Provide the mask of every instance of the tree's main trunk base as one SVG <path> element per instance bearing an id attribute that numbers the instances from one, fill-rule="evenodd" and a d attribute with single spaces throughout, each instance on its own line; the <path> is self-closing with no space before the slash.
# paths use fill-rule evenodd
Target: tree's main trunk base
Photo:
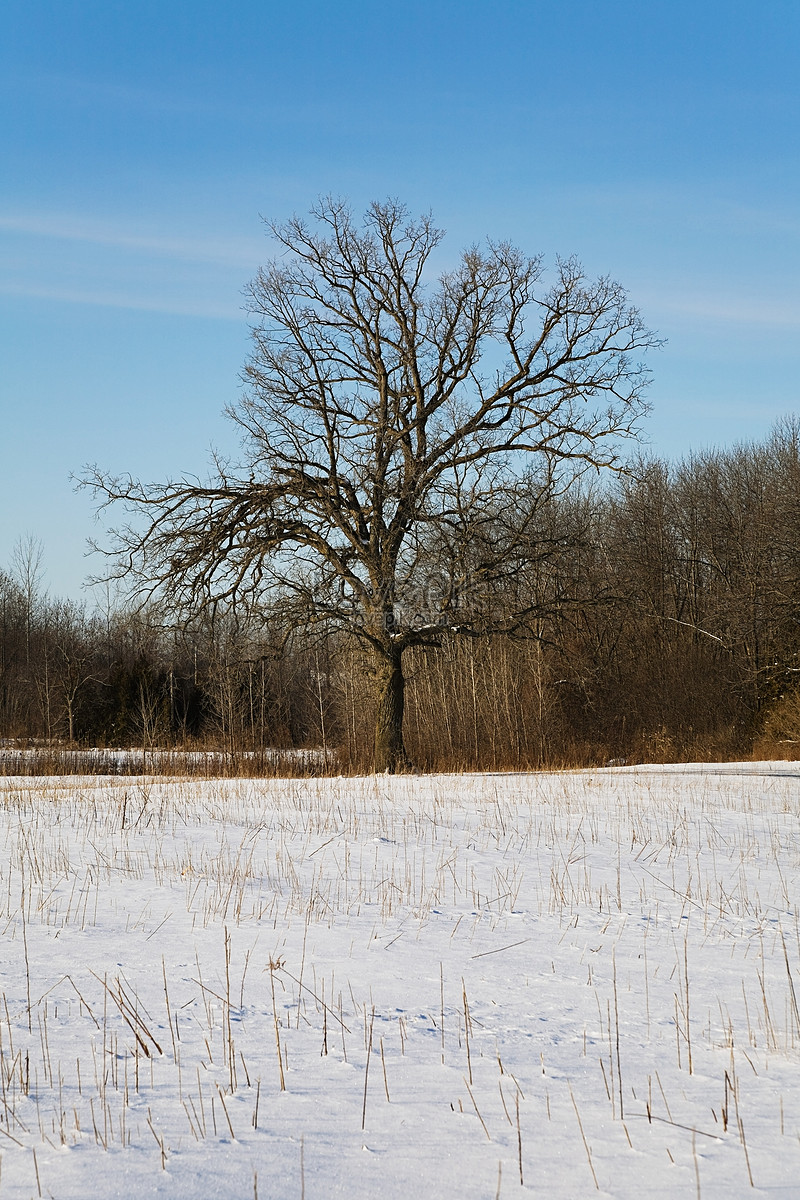
<path id="1" fill-rule="evenodd" d="M 383 660 L 379 666 L 374 755 L 374 769 L 376 773 L 396 774 L 413 771 L 413 766 L 404 747 L 402 730 L 404 710 L 404 680 L 400 654 L 388 660 Z"/>
<path id="2" fill-rule="evenodd" d="M 380 760 L 388 764 L 384 766 L 379 765 L 379 761 L 376 753 L 374 769 L 374 774 L 386 774 L 390 775 L 407 774 L 419 774 L 411 759 L 405 754 L 400 757 L 394 757 Z"/>

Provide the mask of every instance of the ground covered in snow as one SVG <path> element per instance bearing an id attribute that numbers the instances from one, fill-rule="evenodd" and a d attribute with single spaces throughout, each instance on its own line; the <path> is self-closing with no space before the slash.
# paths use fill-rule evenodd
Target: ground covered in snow
<path id="1" fill-rule="evenodd" d="M 800 1191 L 800 766 L 781 763 L 501 775 L 271 781 L 96 778 L 4 778 L 0 787 L 0 1197 L 304 1198 L 574 1196 L 661 1197 L 797 1196 Z"/>

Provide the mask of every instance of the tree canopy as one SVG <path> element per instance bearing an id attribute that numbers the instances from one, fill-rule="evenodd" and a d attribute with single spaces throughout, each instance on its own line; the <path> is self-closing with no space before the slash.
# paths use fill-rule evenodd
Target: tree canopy
<path id="1" fill-rule="evenodd" d="M 587 469 L 621 469 L 624 440 L 635 435 L 645 408 L 643 393 L 649 377 L 640 355 L 657 343 L 620 285 L 607 278 L 588 280 L 575 259 L 558 260 L 549 273 L 541 256 L 527 257 L 505 241 L 468 248 L 452 267 L 431 280 L 432 259 L 444 236 L 429 216 L 413 218 L 399 202 L 373 203 L 359 224 L 347 204 L 329 199 L 319 202 L 308 221 L 297 218 L 270 227 L 280 253 L 256 274 L 247 291 L 253 338 L 241 399 L 227 411 L 243 432 L 243 460 L 235 466 L 218 460 L 213 478 L 152 484 L 92 471 L 86 476 L 105 503 L 120 501 L 135 513 L 135 520 L 115 533 L 116 570 L 142 599 L 157 596 L 183 615 L 210 608 L 271 603 L 291 624 L 344 629 L 371 652 L 376 682 L 375 769 L 396 771 L 407 763 L 403 739 L 403 652 L 413 646 L 436 646 L 442 636 L 506 628 L 529 617 L 530 603 L 497 616 L 475 599 L 505 582 L 537 553 L 536 522 L 539 502 Z"/>

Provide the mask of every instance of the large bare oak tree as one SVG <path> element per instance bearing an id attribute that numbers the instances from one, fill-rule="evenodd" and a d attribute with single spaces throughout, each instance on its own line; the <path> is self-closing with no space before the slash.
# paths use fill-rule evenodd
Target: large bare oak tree
<path id="1" fill-rule="evenodd" d="M 243 397 L 229 412 L 243 432 L 244 459 L 236 468 L 218 461 L 213 479 L 148 484 L 91 471 L 86 477 L 105 503 L 120 501 L 136 514 L 113 542 L 117 574 L 129 577 L 141 599 L 158 595 L 184 614 L 212 605 L 279 603 L 293 622 L 346 629 L 369 650 L 375 670 L 377 710 L 374 761 L 376 771 L 403 769 L 404 651 L 414 645 L 436 646 L 446 631 L 471 633 L 523 620 L 525 606 L 497 617 L 486 600 L 530 555 L 536 500 L 586 468 L 619 468 L 622 439 L 636 434 L 647 376 L 638 355 L 656 342 L 619 285 L 605 278 L 589 281 L 574 260 L 559 261 L 549 280 L 541 258 L 528 258 L 504 242 L 465 251 L 453 267 L 430 280 L 431 258 L 443 238 L 428 216 L 413 220 L 398 202 L 374 203 L 359 224 L 346 204 L 325 199 L 304 219 L 270 227 L 281 251 L 249 284 L 248 300 L 255 322 Z"/>

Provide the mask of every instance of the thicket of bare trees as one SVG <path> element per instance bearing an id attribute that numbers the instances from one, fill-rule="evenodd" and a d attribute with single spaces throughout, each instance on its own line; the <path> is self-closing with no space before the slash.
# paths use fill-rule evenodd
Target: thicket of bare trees
<path id="1" fill-rule="evenodd" d="M 322 661 L 318 649 L 313 657 L 271 640 L 269 629 L 247 630 L 221 618 L 212 628 L 201 624 L 189 632 L 167 627 L 156 610 L 133 612 L 107 604 L 102 611 L 47 597 L 38 586 L 26 586 L 26 569 L 32 549 L 30 544 L 7 572 L 0 571 L 0 740 L 58 745 L 138 746 L 145 747 L 211 744 L 227 751 L 291 746 L 319 741 L 319 698 L 314 665 Z"/>
<path id="2" fill-rule="evenodd" d="M 513 577 L 460 599 L 498 620 L 527 602 L 541 616 L 518 636 L 466 638 L 443 634 L 438 649 L 412 645 L 406 652 L 405 744 L 418 766 L 450 768 L 727 757 L 756 753 L 793 755 L 800 744 L 800 423 L 787 420 L 763 443 L 700 453 L 676 464 L 649 458 L 616 484 L 537 499 L 530 527 L 536 548 Z M 369 663 L 357 641 L 340 631 L 312 638 L 284 627 L 279 605 L 248 620 L 224 613 L 189 628 L 173 629 L 156 608 L 135 614 L 107 605 L 102 612 L 49 598 L 42 591 L 35 548 L 28 544 L 0 576 L 0 737 L 87 745 L 214 746 L 231 754 L 270 747 L 320 746 L 342 768 L 368 766 L 373 752 L 375 694 Z M 524 514 L 528 499 L 522 484 L 513 509 Z M 493 537 L 490 521 L 481 536 Z"/>

